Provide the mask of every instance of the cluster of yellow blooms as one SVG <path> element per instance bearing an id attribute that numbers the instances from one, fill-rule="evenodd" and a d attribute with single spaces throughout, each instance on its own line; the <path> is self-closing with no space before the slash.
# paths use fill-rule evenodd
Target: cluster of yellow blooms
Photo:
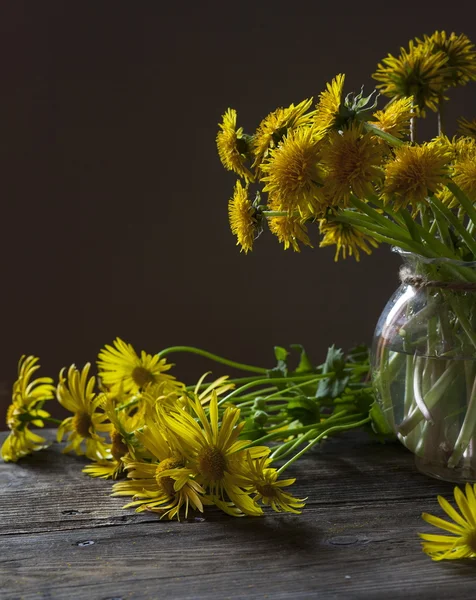
<path id="1" fill-rule="evenodd" d="M 92 461 L 82 470 L 90 476 L 118 480 L 113 487 L 113 496 L 130 496 L 133 500 L 123 508 L 135 507 L 137 511 L 151 511 L 170 519 L 187 517 L 190 510 L 203 512 L 205 506 L 213 505 L 232 516 L 261 516 L 264 504 L 279 512 L 300 513 L 306 499 L 298 499 L 284 489 L 294 483 L 295 479 L 279 479 L 279 472 L 271 466 L 270 447 L 257 445 L 250 446 L 250 442 L 241 438 L 244 422 L 240 417 L 240 409 L 227 402 L 221 411 L 219 399 L 235 387 L 225 376 L 207 384 L 204 375 L 192 390 L 167 373 L 171 366 L 163 359 L 143 353 L 139 356 L 130 345 L 118 338 L 100 352 L 98 363 L 100 382 L 97 392 L 95 376 L 89 376 L 90 364 L 79 370 L 73 365 L 61 373 L 56 387 L 49 377 L 32 378 L 39 366 L 37 357 L 21 357 L 17 379 L 14 384 L 12 402 L 7 413 L 7 424 L 10 432 L 1 449 L 2 459 L 13 462 L 47 446 L 46 440 L 30 430 L 29 426 L 42 427 L 49 421 L 56 422 L 42 406 L 55 397 L 73 415 L 58 424 L 57 441 L 67 438 L 63 453 L 73 452 Z M 422 533 L 423 549 L 434 560 L 476 558 L 476 488 L 466 484 L 465 494 L 456 486 L 454 493 L 458 511 L 439 495 L 437 501 L 452 521 L 425 513 L 421 516 L 425 521 L 454 535 Z"/>
<path id="2" fill-rule="evenodd" d="M 391 235 L 392 228 L 374 213 L 385 213 L 386 219 L 404 227 L 408 214 L 413 220 L 421 212 L 423 227 L 427 222 L 426 214 L 433 210 L 432 198 L 451 208 L 461 208 L 459 193 L 447 188 L 448 183 L 456 185 L 472 203 L 476 201 L 476 121 L 460 120 L 460 137 L 450 140 L 443 133 L 443 107 L 448 89 L 476 79 L 476 51 L 467 36 L 435 32 L 432 36 L 416 39 L 396 57 L 390 55 L 382 61 L 374 75 L 381 93 L 391 99 L 382 110 L 377 110 L 374 94 L 364 98 L 363 93 L 344 95 L 344 75 L 338 75 L 328 84 L 315 105 L 311 99 L 276 110 L 263 119 L 252 136 L 238 127 L 236 110 L 228 109 L 224 115 L 216 141 L 220 159 L 224 167 L 240 176 L 229 204 L 230 227 L 244 253 L 250 251 L 265 222 L 285 247 L 300 251 L 300 244 L 311 246 L 307 224 L 317 222 L 322 235 L 321 246 L 336 245 L 336 261 L 342 251 L 343 256 L 352 255 L 359 261 L 361 251 L 368 254 L 381 242 L 395 243 L 398 239 Z M 439 113 L 439 135 L 432 141 L 416 144 L 416 118 L 424 117 L 428 109 Z M 252 185 L 257 185 L 256 198 L 251 197 Z M 411 226 L 400 235 L 411 237 Z M 261 199 L 267 193 L 266 203 Z"/>
<path id="3" fill-rule="evenodd" d="M 117 337 L 112 346 L 107 345 L 98 355 L 99 386 L 97 390 L 96 377 L 89 375 L 90 363 L 79 370 L 73 365 L 66 371 L 61 371 L 57 387 L 49 377 L 32 379 L 39 366 L 37 357 L 22 357 L 13 391 L 13 400 L 7 412 L 7 424 L 10 432 L 2 447 L 2 458 L 6 461 L 14 461 L 45 446 L 45 439 L 30 430 L 28 426 L 43 427 L 45 422 L 54 421 L 42 406 L 55 397 L 72 415 L 60 423 L 57 432 L 58 442 L 66 438 L 65 452 L 73 452 L 93 461 L 84 468 L 84 472 L 95 477 L 116 479 L 125 471 L 128 478 L 114 484 L 113 491 L 114 496 L 133 496 L 130 505 L 140 511 L 149 510 L 171 518 L 187 517 L 189 509 L 203 511 L 205 505 L 214 505 L 233 516 L 258 516 L 263 514 L 262 505 L 268 505 L 276 511 L 300 512 L 305 502 L 293 496 L 284 489 L 293 483 L 295 479 L 278 479 L 277 469 L 271 467 L 270 448 L 266 446 L 251 446 L 250 440 L 238 439 L 244 425 L 240 417 L 240 409 L 230 404 L 219 412 L 219 398 L 235 386 L 223 376 L 208 385 L 204 384 L 205 375 L 191 391 L 167 372 L 172 367 L 165 359 L 142 352 L 140 357 L 131 346 Z"/>

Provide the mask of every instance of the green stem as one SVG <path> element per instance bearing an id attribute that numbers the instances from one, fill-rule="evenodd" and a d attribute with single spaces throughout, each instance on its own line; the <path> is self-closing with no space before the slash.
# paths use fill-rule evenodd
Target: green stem
<path id="1" fill-rule="evenodd" d="M 455 314 L 468 337 L 475 348 L 476 348 L 476 332 L 473 331 L 473 328 L 465 313 L 461 308 L 459 304 L 460 298 L 455 297 L 452 299 L 450 299 L 451 306 Z"/>
<path id="2" fill-rule="evenodd" d="M 186 352 L 196 354 L 225 365 L 241 370 L 262 374 L 266 374 L 267 370 L 263 368 L 240 363 L 226 359 L 222 357 L 206 351 L 199 348 L 186 346 L 173 346 L 165 349 L 158 353 L 158 357 L 161 358 L 171 353 L 178 352 Z"/>
<path id="3" fill-rule="evenodd" d="M 59 425 L 64 421 L 55 418 L 49 417 L 47 417 L 42 420 L 46 421 Z"/>
<path id="4" fill-rule="evenodd" d="M 376 135 L 387 142 L 390 146 L 397 147 L 401 146 L 405 143 L 403 141 L 383 131 L 374 125 L 370 123 L 364 123 L 364 129 L 369 133 Z"/>
<path id="5" fill-rule="evenodd" d="M 262 211 L 261 214 L 267 218 L 276 217 L 290 217 L 289 212 L 283 211 Z"/>
<path id="6" fill-rule="evenodd" d="M 451 249 L 451 250 L 454 255 L 454 248 L 453 243 L 451 238 L 446 220 L 442 216 L 440 212 L 436 210 L 434 206 L 430 204 L 433 213 L 434 219 L 433 223 L 429 231 L 431 236 L 433 233 L 434 235 L 435 227 L 437 227 L 441 237 L 442 241 L 447 247 Z"/>
<path id="7" fill-rule="evenodd" d="M 410 140 L 412 143 L 416 142 L 417 133 L 416 128 L 417 130 L 416 122 L 416 118 L 414 115 L 410 120 Z"/>
<path id="8" fill-rule="evenodd" d="M 371 417 L 367 417 L 360 421 L 353 423 L 345 425 L 339 425 L 331 427 L 327 429 L 321 433 L 315 438 L 309 442 L 309 444 L 288 461 L 281 467 L 277 471 L 278 476 L 282 474 L 284 471 L 322 439 L 332 433 L 341 432 L 360 427 L 371 421 Z"/>
<path id="9" fill-rule="evenodd" d="M 351 200 L 355 207 L 366 214 L 371 220 L 369 229 L 369 233 L 377 239 L 375 231 L 384 233 L 389 239 L 384 241 L 405 249 L 411 248 L 411 251 L 422 255 L 436 258 L 437 257 L 445 256 L 449 258 L 459 258 L 449 250 L 449 248 L 429 233 L 430 232 L 416 222 L 409 222 L 410 215 L 401 214 L 406 224 L 406 229 L 400 226 L 389 219 L 383 216 L 374 209 L 354 196 L 352 196 Z M 422 245 L 415 237 L 425 239 L 426 245 Z M 351 211 L 344 211 L 345 217 L 351 217 Z M 390 235 L 393 239 L 390 242 Z"/>
<path id="10" fill-rule="evenodd" d="M 294 439 L 286 443 L 281 446 L 274 452 L 270 456 L 271 460 L 274 461 L 279 459 L 283 459 L 290 454 L 305 442 L 310 439 L 314 438 L 318 432 L 318 429 L 313 429 L 296 439 L 298 440 Z"/>
<path id="11" fill-rule="evenodd" d="M 256 380 L 258 376 L 252 376 L 250 377 L 236 378 L 232 379 L 228 379 L 223 383 L 243 384 L 251 382 Z M 192 385 L 186 386 L 186 390 L 190 391 L 194 391 L 197 387 L 195 383 Z M 199 386 L 199 390 L 209 387 L 210 382 L 204 382 Z"/>
<path id="12" fill-rule="evenodd" d="M 401 209 L 401 214 L 406 227 L 408 230 L 410 235 L 415 242 L 421 243 L 422 239 L 416 222 L 413 220 L 412 215 L 405 209 Z"/>
<path id="13" fill-rule="evenodd" d="M 453 181 L 447 184 L 448 188 L 458 200 L 466 211 L 471 222 L 476 226 L 476 210 L 473 204 L 466 195 Z"/>
<path id="14" fill-rule="evenodd" d="M 420 214 L 421 224 L 423 228 L 427 231 L 429 231 L 431 225 L 430 224 L 428 212 L 425 206 L 421 205 L 420 208 Z"/>
<path id="15" fill-rule="evenodd" d="M 448 461 L 448 467 L 452 468 L 456 467 L 464 452 L 468 446 L 475 432 L 476 422 L 476 379 L 473 384 L 471 395 L 464 421 L 460 431 L 452 453 Z"/>
<path id="16" fill-rule="evenodd" d="M 407 354 L 406 357 L 405 382 L 404 403 L 404 413 L 405 417 L 409 415 L 412 411 L 414 407 L 413 389 L 414 369 L 414 358 L 411 354 Z M 413 437 L 408 439 L 410 446 L 412 449 L 415 439 L 414 441 Z M 413 435 L 412 431 L 409 435 Z"/>
<path id="17" fill-rule="evenodd" d="M 139 401 L 139 398 L 137 397 L 133 397 L 132 399 L 127 402 L 116 407 L 116 412 L 119 411 L 121 411 L 131 406 L 132 406 L 136 405 Z"/>
<path id="18" fill-rule="evenodd" d="M 434 384 L 429 392 L 425 395 L 424 400 L 426 407 L 430 410 L 437 404 L 454 380 L 457 374 L 456 371 L 457 367 L 456 363 L 452 363 Z M 411 414 L 405 417 L 405 418 L 398 427 L 398 432 L 403 436 L 407 435 L 425 418 L 417 406 Z"/>
<path id="19" fill-rule="evenodd" d="M 388 214 L 393 220 L 401 225 L 401 226 L 405 227 L 405 222 L 400 213 L 392 210 L 389 204 L 382 201 L 379 197 L 374 194 L 369 194 L 367 198 L 378 208 Z"/>
<path id="20" fill-rule="evenodd" d="M 427 226 L 423 226 L 413 220 L 410 214 L 406 211 L 402 210 L 408 228 L 413 238 L 421 238 L 426 243 L 421 248 L 420 254 L 427 255 L 434 257 L 445 257 L 455 259 L 459 259 L 459 256 L 452 251 L 452 244 L 450 247 L 439 240 L 430 232 L 431 227 L 428 223 Z M 427 251 L 431 248 L 431 252 Z"/>
<path id="21" fill-rule="evenodd" d="M 333 221 L 331 220 L 339 221 L 341 217 L 345 217 L 347 219 L 352 219 L 353 223 L 360 225 L 369 229 L 375 230 L 377 233 L 381 233 L 383 235 L 389 235 L 388 227 L 384 227 L 376 223 L 374 219 L 373 219 L 367 215 L 357 211 L 353 209 L 345 209 L 335 215 L 329 215 L 328 220 Z"/>
<path id="22" fill-rule="evenodd" d="M 345 216 L 341 213 L 329 219 L 329 220 L 351 224 L 359 230 L 375 239 L 375 240 L 389 245 L 398 247 L 409 252 L 413 252 L 418 254 L 422 254 L 422 249 L 420 245 L 418 245 L 411 241 L 404 241 L 377 233 L 375 229 L 372 229 L 370 223 L 368 228 L 365 226 L 357 219 L 347 214 L 351 211 L 345 211 Z"/>
<path id="23" fill-rule="evenodd" d="M 379 399 L 383 415 L 393 430 L 395 430 L 395 422 L 393 401 L 393 397 L 390 390 L 392 381 L 396 380 L 394 375 L 392 377 L 394 368 L 402 361 L 400 355 L 396 353 L 390 358 L 390 350 L 386 344 L 377 349 L 379 356 L 380 369 L 375 371 L 373 379 L 376 390 L 379 395 Z"/>
<path id="24" fill-rule="evenodd" d="M 295 389 L 335 375 L 335 373 L 328 373 L 311 377 L 307 375 L 289 377 L 275 378 L 269 378 L 259 379 L 234 390 L 229 394 L 221 399 L 218 403 L 219 406 L 229 401 L 242 391 L 249 389 L 258 385 L 262 385 L 268 383 L 282 383 L 303 382 L 299 385 L 293 386 L 289 389 Z M 279 390 L 279 393 L 283 394 L 285 390 Z"/>
<path id="25" fill-rule="evenodd" d="M 327 426 L 328 421 L 337 421 L 346 422 L 350 419 L 355 419 L 357 415 L 353 414 L 349 415 L 347 410 L 343 410 L 327 418 L 324 422 L 311 424 L 306 426 L 296 427 L 284 431 L 274 431 L 265 435 L 258 439 L 254 440 L 247 446 L 244 449 L 274 440 L 284 436 L 288 437 L 301 434 L 306 433 L 310 430 L 317 430 Z"/>
<path id="26" fill-rule="evenodd" d="M 432 195 L 431 202 L 436 208 L 446 219 L 454 228 L 460 235 L 463 240 L 466 244 L 472 254 L 476 256 L 476 242 L 473 237 L 469 234 L 467 230 L 454 213 L 443 204 L 439 199 Z"/>
<path id="27" fill-rule="evenodd" d="M 445 122 L 444 105 L 444 101 L 443 97 L 440 96 L 440 98 L 438 104 L 438 135 L 440 136 L 444 135 L 445 131 Z"/>
<path id="28" fill-rule="evenodd" d="M 276 386 L 271 386 L 273 387 L 262 388 L 264 389 L 256 390 L 250 394 L 245 394 L 242 396 L 240 396 L 235 400 L 240 401 L 251 400 L 253 401 L 264 394 L 273 393 L 276 391 Z M 256 378 L 252 379 L 256 381 Z"/>
<path id="29" fill-rule="evenodd" d="M 399 225 L 381 214 L 367 203 L 362 201 L 353 194 L 351 194 L 350 200 L 354 207 L 370 217 L 374 223 L 378 224 L 383 228 L 391 235 L 404 238 L 403 239 L 407 238 L 405 230 Z"/>

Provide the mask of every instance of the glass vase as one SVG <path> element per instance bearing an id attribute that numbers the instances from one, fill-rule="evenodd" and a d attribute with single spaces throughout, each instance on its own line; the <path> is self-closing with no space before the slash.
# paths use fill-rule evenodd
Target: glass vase
<path id="1" fill-rule="evenodd" d="M 443 480 L 457 482 L 476 482 L 476 262 L 455 261 L 442 258 L 428 258 L 395 249 L 400 253 L 404 263 L 400 272 L 401 285 L 389 300 L 377 324 L 372 349 L 372 378 L 378 401 L 389 424 L 403 444 L 414 454 L 417 468 L 426 474 Z"/>

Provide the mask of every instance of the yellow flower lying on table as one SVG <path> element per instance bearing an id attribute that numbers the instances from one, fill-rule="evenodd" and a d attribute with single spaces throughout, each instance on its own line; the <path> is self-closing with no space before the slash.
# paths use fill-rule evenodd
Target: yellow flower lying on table
<path id="1" fill-rule="evenodd" d="M 263 512 L 257 501 L 271 505 L 272 509 L 299 513 L 305 503 L 280 489 L 289 485 L 295 480 L 278 481 L 275 469 L 268 468 L 270 448 L 263 446 L 249 447 L 250 440 L 237 440 L 245 422 L 238 423 L 241 410 L 230 407 L 226 409 L 219 424 L 217 395 L 213 390 L 210 405 L 210 414 L 208 418 L 198 398 L 191 406 L 190 412 L 179 409 L 164 412 L 160 409 L 155 422 L 151 420 L 137 437 L 153 456 L 153 462 L 126 460 L 126 467 L 131 481 L 118 482 L 113 489 L 113 495 L 132 495 L 134 500 L 125 507 L 136 506 L 138 511 L 149 510 L 159 512 L 170 518 L 180 517 L 180 509 L 184 505 L 186 518 L 189 506 L 202 512 L 204 504 L 215 505 L 231 516 L 261 516 Z"/>
<path id="2" fill-rule="evenodd" d="M 458 486 L 454 490 L 454 497 L 460 512 L 453 508 L 449 502 L 441 496 L 436 497 L 440 506 L 453 521 L 449 521 L 426 513 L 422 513 L 422 518 L 431 525 L 453 534 L 452 536 L 445 535 L 421 533 L 423 551 L 436 561 L 443 560 L 453 560 L 465 558 L 476 558 L 476 485 L 466 484 L 464 494 Z"/>
<path id="3" fill-rule="evenodd" d="M 112 429 L 112 424 L 108 421 L 106 413 L 98 410 L 103 398 L 94 392 L 96 377 L 88 377 L 91 364 L 86 364 L 80 372 L 73 364 L 69 367 L 66 378 L 64 374 L 65 370 L 61 370 L 57 391 L 57 398 L 60 404 L 69 411 L 73 413 L 72 417 L 67 418 L 58 426 L 57 440 L 61 441 L 66 434 L 68 434 L 68 443 L 63 452 L 73 451 L 79 455 L 85 454 L 89 459 L 106 459 L 110 454 L 110 448 L 99 433 L 107 432 Z"/>
<path id="4" fill-rule="evenodd" d="M 111 442 L 106 457 L 100 458 L 85 467 L 82 471 L 93 477 L 117 479 L 124 472 L 124 458 L 128 456 L 135 456 L 138 449 L 135 441 L 134 432 L 144 425 L 144 419 L 146 407 L 144 402 L 140 407 L 134 406 L 117 410 L 121 406 L 128 403 L 128 397 L 124 394 L 114 395 L 108 392 L 103 392 L 98 398 L 98 405 L 104 412 L 111 425 L 109 432 Z"/>
<path id="5" fill-rule="evenodd" d="M 118 337 L 112 346 L 106 346 L 99 354 L 99 379 L 90 374 L 91 366 L 89 362 L 80 370 L 74 365 L 61 371 L 56 389 L 57 402 L 73 414 L 62 421 L 53 420 L 41 405 L 54 397 L 55 387 L 49 378 L 31 379 L 39 360 L 34 357 L 22 357 L 7 420 L 11 432 L 1 448 L 4 460 L 17 460 L 44 446 L 44 439 L 29 431 L 28 425 L 41 426 L 47 421 L 58 422 L 57 440 L 68 439 L 63 452 L 72 452 L 92 461 L 82 469 L 89 476 L 117 480 L 113 487 L 113 496 L 131 496 L 131 501 L 125 506 L 153 512 L 170 519 L 187 518 L 191 510 L 203 512 L 205 506 L 214 506 L 232 516 L 262 516 L 266 507 L 279 512 L 300 513 L 305 500 L 295 497 L 289 489 L 295 478 L 282 478 L 282 473 L 307 451 L 334 432 L 350 430 L 370 424 L 373 401 L 369 383 L 363 376 L 368 370 L 368 354 L 361 349 L 346 361 L 341 351 L 331 348 L 326 359 L 334 364 L 333 371 L 325 364 L 314 368 L 300 346 L 300 371 L 295 374 L 286 364 L 288 352 L 282 348 L 274 349 L 278 367 L 269 369 L 237 363 L 199 349 L 181 346 L 166 349 L 155 356 L 137 352 Z M 171 367 L 164 358 L 166 354 L 178 351 L 191 352 L 254 375 L 230 381 L 226 375 L 208 382 L 206 373 L 193 385 L 188 386 L 163 372 Z M 321 383 L 325 383 L 330 377 L 333 383 L 321 406 L 316 394 Z M 135 368 L 140 368 L 141 378 L 134 378 Z M 275 461 L 285 460 L 278 470 Z M 339 399 L 345 393 L 345 407 Z"/>
<path id="6" fill-rule="evenodd" d="M 18 377 L 13 386 L 12 404 L 8 407 L 6 422 L 10 432 L 2 446 L 1 452 L 2 458 L 6 461 L 16 462 L 20 458 L 45 447 L 46 440 L 29 429 L 30 425 L 43 428 L 45 419 L 49 418 L 50 414 L 42 409 L 44 402 L 53 398 L 55 389 L 52 378 L 44 377 L 33 380 L 33 375 L 39 367 L 38 358 L 33 356 L 21 356 L 18 367 Z"/>
<path id="7" fill-rule="evenodd" d="M 156 423 L 150 422 L 137 436 L 142 445 L 149 451 L 152 461 L 139 461 L 125 458 L 124 462 L 130 479 L 114 484 L 112 496 L 133 496 L 133 501 L 127 504 L 124 508 L 135 507 L 138 512 L 146 510 L 160 513 L 163 517 L 174 518 L 180 518 L 180 511 L 184 506 L 186 519 L 188 515 L 189 508 L 203 512 L 203 504 L 208 502 L 203 498 L 205 491 L 194 479 L 191 472 L 185 468 L 185 458 L 178 442 L 173 436 L 166 436 L 163 429 Z"/>
<path id="8" fill-rule="evenodd" d="M 160 359 L 157 355 L 153 356 L 142 351 L 140 358 L 131 345 L 117 337 L 112 346 L 108 345 L 99 353 L 98 362 L 99 375 L 103 384 L 113 391 L 136 392 L 151 384 L 164 383 L 170 392 L 183 386 L 167 373 L 172 366 L 164 359 Z"/>

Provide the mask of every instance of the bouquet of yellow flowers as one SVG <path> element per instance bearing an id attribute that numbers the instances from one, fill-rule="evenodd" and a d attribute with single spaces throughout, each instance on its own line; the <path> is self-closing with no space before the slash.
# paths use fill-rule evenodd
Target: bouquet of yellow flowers
<path id="1" fill-rule="evenodd" d="M 118 480 L 113 487 L 113 495 L 133 497 L 124 508 L 135 507 L 137 511 L 151 511 L 169 519 L 187 517 L 190 510 L 203 512 L 205 506 L 212 504 L 231 516 L 261 516 L 265 505 L 276 511 L 300 513 L 305 499 L 296 498 L 288 489 L 296 480 L 280 477 L 295 461 L 321 441 L 336 433 L 364 427 L 383 441 L 388 433 L 379 409 L 375 403 L 368 377 L 369 366 L 367 349 L 361 346 L 346 354 L 332 346 L 323 365 L 313 366 L 302 346 L 292 348 L 298 357 L 297 365 L 291 369 L 288 351 L 280 347 L 275 348 L 277 366 L 269 369 L 234 362 L 196 348 L 180 346 L 166 349 L 158 354 L 137 353 L 132 346 L 119 338 L 102 349 L 97 359 L 98 379 L 90 373 L 90 363 L 79 369 L 74 365 L 62 370 L 56 385 L 50 377 L 32 378 L 39 367 L 37 356 L 21 357 L 11 403 L 7 413 L 7 425 L 10 431 L 1 449 L 2 459 L 13 462 L 46 446 L 46 440 L 29 428 L 57 423 L 57 441 L 67 440 L 63 452 L 84 456 L 91 461 L 82 471 L 93 477 Z M 165 358 L 170 352 L 191 352 L 253 375 L 231 379 L 226 375 L 207 382 L 208 372 L 194 385 L 183 384 L 169 373 L 172 366 Z M 72 415 L 61 421 L 53 418 L 45 408 L 54 397 Z"/>
<path id="2" fill-rule="evenodd" d="M 472 235 L 476 217 L 473 205 L 476 199 L 476 121 L 460 120 L 460 137 L 450 140 L 444 133 L 444 110 L 447 90 L 476 79 L 476 51 L 467 36 L 435 32 L 432 36 L 410 42 L 409 50 L 402 49 L 398 57 L 389 56 L 382 61 L 373 76 L 379 83 L 376 87 L 391 100 L 381 109 L 377 109 L 377 95 L 344 94 L 345 75 L 337 75 L 320 95 L 316 106 L 311 99 L 276 110 L 264 118 L 251 136 L 238 127 L 236 110 L 228 109 L 224 115 L 217 138 L 218 152 L 223 166 L 240 176 L 229 204 L 230 225 L 242 250 L 247 254 L 266 223 L 269 229 L 285 247 L 300 251 L 300 244 L 311 246 L 308 227 L 316 223 L 322 236 L 321 246 L 336 245 L 336 257 L 352 255 L 359 261 L 361 251 L 368 254 L 380 241 L 423 256 L 470 260 L 476 255 L 476 244 Z M 417 123 L 429 110 L 438 112 L 439 135 L 430 141 L 417 143 Z M 249 196 L 255 184 L 254 197 Z"/>
<path id="3" fill-rule="evenodd" d="M 476 120 L 460 119 L 458 135 L 450 139 L 446 134 L 445 109 L 450 89 L 476 80 L 476 49 L 466 35 L 440 31 L 413 40 L 395 56 L 384 57 L 373 75 L 380 93 L 344 93 L 345 76 L 339 73 L 320 94 L 316 104 L 311 98 L 275 110 L 261 120 L 253 134 L 246 134 L 237 121 L 237 112 L 230 108 L 224 113 L 216 141 L 221 164 L 239 176 L 228 206 L 230 227 L 242 251 L 248 253 L 266 226 L 285 247 L 299 252 L 302 246 L 310 246 L 314 227 L 321 234 L 319 246 L 336 246 L 335 259 L 368 254 L 381 243 L 387 243 L 400 253 L 405 263 L 400 272 L 401 286 L 389 301 L 377 324 L 371 358 L 374 389 L 388 425 L 415 455 L 417 467 L 429 475 L 453 481 L 476 481 L 476 144 Z M 419 140 L 418 123 L 431 112 L 437 113 L 437 129 L 434 139 Z M 377 107 L 380 94 L 388 98 L 386 105 Z M 438 553 L 430 542 L 426 547 Z"/>

